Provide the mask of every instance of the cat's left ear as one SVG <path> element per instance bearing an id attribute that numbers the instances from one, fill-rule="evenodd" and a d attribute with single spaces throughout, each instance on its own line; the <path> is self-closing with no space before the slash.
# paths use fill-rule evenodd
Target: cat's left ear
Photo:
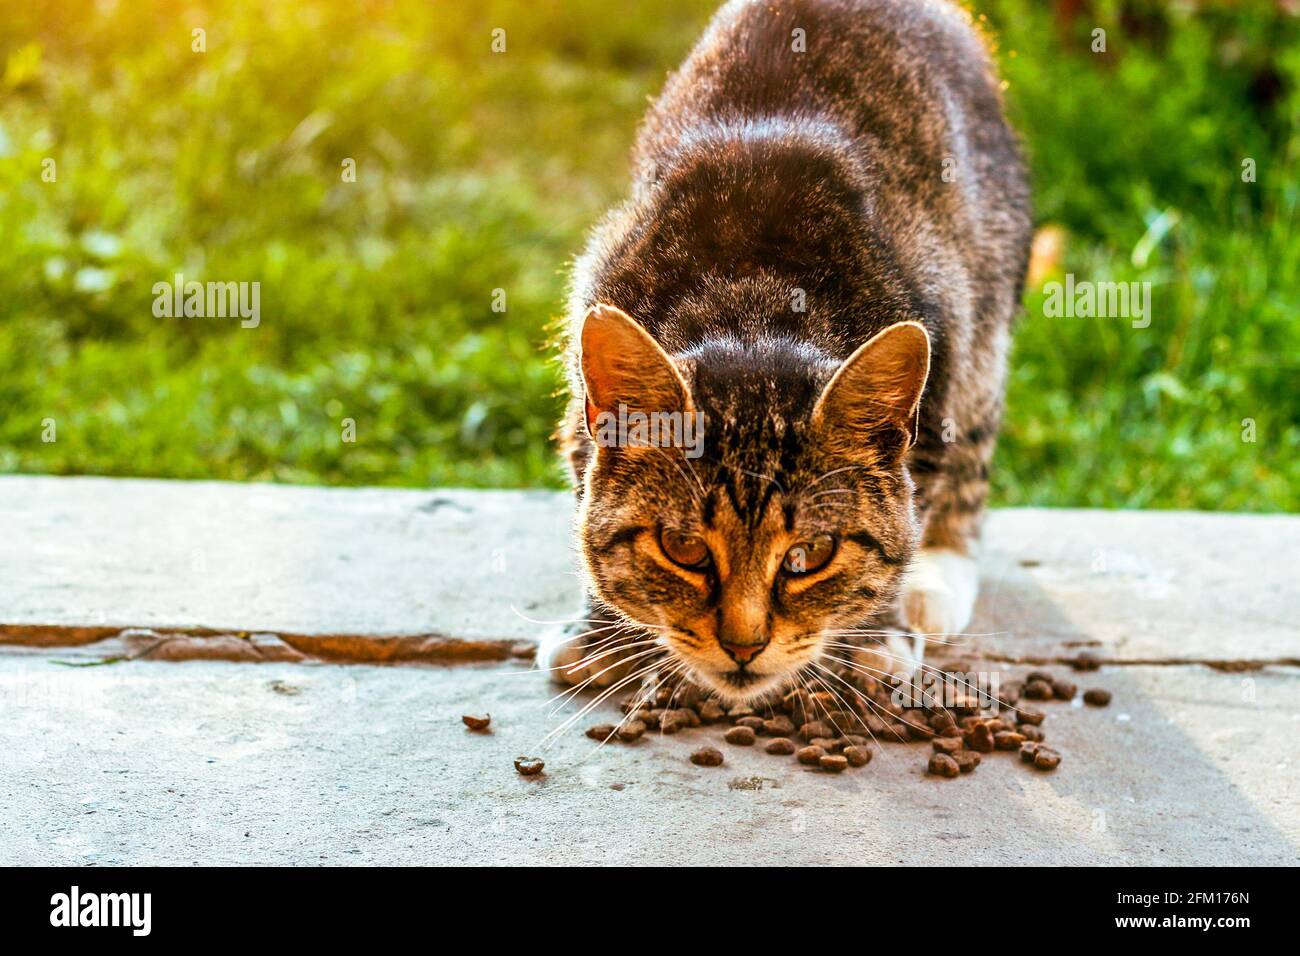
<path id="1" fill-rule="evenodd" d="M 823 390 L 814 411 L 813 422 L 826 432 L 830 441 L 844 444 L 848 450 L 859 444 L 864 437 L 873 437 L 903 452 L 916 442 L 921 398 L 928 378 L 930 362 L 930 342 L 928 333 L 918 321 L 898 322 L 879 332 L 846 359 Z"/>
<path id="2" fill-rule="evenodd" d="M 637 322 L 617 307 L 605 304 L 592 306 L 585 317 L 581 333 L 580 365 L 585 387 L 585 418 L 588 431 L 593 438 L 597 435 L 597 417 L 603 413 L 618 415 L 620 405 L 628 411 L 685 413 L 692 410 L 688 387 L 669 356 L 652 336 Z"/>

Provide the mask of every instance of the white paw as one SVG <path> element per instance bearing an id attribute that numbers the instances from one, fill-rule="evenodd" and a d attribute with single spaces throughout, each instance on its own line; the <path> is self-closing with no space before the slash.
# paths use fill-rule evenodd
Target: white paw
<path id="1" fill-rule="evenodd" d="M 974 558 L 946 549 L 922 549 L 917 555 L 903 584 L 900 605 L 903 622 L 915 633 L 933 636 L 953 635 L 960 632 L 969 624 L 978 590 L 978 566 Z"/>
<path id="2" fill-rule="evenodd" d="M 608 628 L 589 635 L 582 632 L 598 625 L 582 624 L 578 631 L 573 624 L 551 627 L 541 637 L 536 657 L 537 665 L 558 683 L 575 685 L 587 682 L 590 687 L 606 687 L 625 677 L 631 669 L 632 661 L 627 659 L 629 651 L 618 646 L 618 641 L 606 640 L 614 631 Z"/>

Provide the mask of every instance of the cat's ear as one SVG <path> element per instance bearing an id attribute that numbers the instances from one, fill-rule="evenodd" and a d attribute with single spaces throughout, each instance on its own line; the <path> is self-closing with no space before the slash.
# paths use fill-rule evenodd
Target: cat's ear
<path id="1" fill-rule="evenodd" d="M 585 418 L 589 434 L 595 438 L 597 431 L 597 417 L 603 413 L 618 415 L 621 405 L 628 411 L 655 412 L 687 412 L 691 410 L 689 391 L 680 373 L 668 355 L 643 327 L 619 308 L 599 303 L 588 311 L 581 330 L 580 365 L 585 387 Z"/>
<path id="2" fill-rule="evenodd" d="M 829 441 L 849 449 L 860 445 L 863 437 L 872 437 L 902 453 L 916 442 L 921 397 L 929 374 L 930 344 L 928 333 L 918 321 L 898 322 L 879 332 L 846 359 L 823 390 L 814 411 L 814 423 L 825 432 Z"/>

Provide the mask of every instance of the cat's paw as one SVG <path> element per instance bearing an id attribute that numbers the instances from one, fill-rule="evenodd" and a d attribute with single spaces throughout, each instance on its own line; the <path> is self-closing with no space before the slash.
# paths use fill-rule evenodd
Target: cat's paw
<path id="1" fill-rule="evenodd" d="M 540 640 L 536 658 L 537 666 L 544 671 L 557 683 L 575 685 L 587 682 L 590 687 L 606 687 L 628 675 L 633 661 L 627 660 L 632 650 L 618 646 L 617 641 L 605 640 L 611 633 L 611 628 L 606 628 L 587 633 L 601 625 L 582 622 L 555 626 L 544 632 Z"/>
<path id="2" fill-rule="evenodd" d="M 978 590 L 978 567 L 975 559 L 952 550 L 924 548 L 917 554 L 902 587 L 900 606 L 902 620 L 909 629 L 919 634 L 935 636 L 952 635 L 960 632 L 969 624 Z"/>

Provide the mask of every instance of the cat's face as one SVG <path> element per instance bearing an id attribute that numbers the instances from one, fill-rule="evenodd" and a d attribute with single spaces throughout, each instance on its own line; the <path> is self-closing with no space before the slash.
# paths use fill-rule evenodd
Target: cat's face
<path id="1" fill-rule="evenodd" d="M 592 587 L 599 600 L 651 630 L 681 670 L 729 701 L 754 700 L 789 683 L 851 629 L 889 606 L 917 542 L 910 483 L 903 466 L 928 368 L 928 340 L 921 326 L 907 322 L 888 328 L 839 366 L 798 347 L 722 345 L 670 359 L 638 324 L 615 308 L 596 307 L 584 325 L 582 361 L 588 426 L 598 445 L 587 469 L 580 517 L 580 544 Z M 651 432 L 635 432 L 638 410 L 660 427 Z M 674 430 L 677 421 L 702 427 L 702 446 L 688 428 Z M 666 411 L 680 416 L 650 418 L 649 413 Z"/>

